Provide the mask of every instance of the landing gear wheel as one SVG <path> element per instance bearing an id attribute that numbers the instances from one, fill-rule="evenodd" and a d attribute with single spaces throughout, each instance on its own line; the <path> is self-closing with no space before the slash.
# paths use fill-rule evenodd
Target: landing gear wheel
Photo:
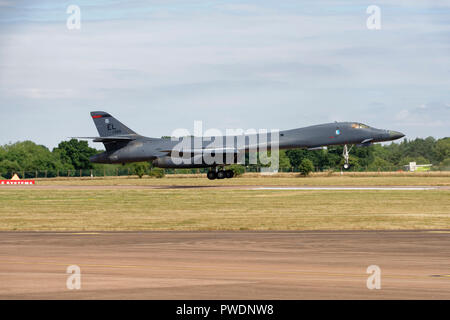
<path id="1" fill-rule="evenodd" d="M 208 171 L 207 176 L 207 177 L 209 180 L 213 180 L 217 178 L 217 175 L 215 171 Z"/>
<path id="2" fill-rule="evenodd" d="M 223 179 L 227 176 L 226 175 L 225 171 L 221 170 L 220 169 L 217 173 L 217 179 Z"/>
<path id="3" fill-rule="evenodd" d="M 226 178 L 233 178 L 234 174 L 234 171 L 230 170 L 226 170 L 225 172 L 226 176 Z"/>

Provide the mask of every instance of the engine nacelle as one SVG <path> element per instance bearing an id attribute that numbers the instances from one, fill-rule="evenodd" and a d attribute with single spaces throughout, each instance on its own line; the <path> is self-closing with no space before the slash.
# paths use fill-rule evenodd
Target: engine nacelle
<path id="1" fill-rule="evenodd" d="M 230 154 L 222 153 L 202 156 L 204 155 L 199 154 L 192 157 L 174 157 L 168 156 L 160 157 L 152 161 L 152 164 L 157 167 L 164 168 L 198 168 L 211 167 L 215 165 L 223 165 L 232 164 L 236 163 L 237 159 L 237 154 Z"/>

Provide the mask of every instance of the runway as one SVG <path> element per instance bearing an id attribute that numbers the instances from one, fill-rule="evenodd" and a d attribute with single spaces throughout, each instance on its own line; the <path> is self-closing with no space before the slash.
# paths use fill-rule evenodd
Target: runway
<path id="1" fill-rule="evenodd" d="M 48 232 L 0 232 L 0 299 L 190 299 L 450 299 L 450 230 L 417 231 L 359 231 L 285 232 L 77 232 L 68 233 Z M 81 290 L 69 290 L 66 286 L 67 277 L 66 270 L 71 264 L 81 267 Z M 381 270 L 381 289 L 369 290 L 366 285 L 368 275 L 365 270 L 371 265 L 378 265 Z"/>
<path id="2" fill-rule="evenodd" d="M 357 191 L 372 190 L 395 191 L 395 190 L 404 191 L 414 191 L 433 190 L 437 190 L 439 187 L 258 187 L 251 190 L 307 190 L 311 191 L 320 190 L 359 190 Z"/>

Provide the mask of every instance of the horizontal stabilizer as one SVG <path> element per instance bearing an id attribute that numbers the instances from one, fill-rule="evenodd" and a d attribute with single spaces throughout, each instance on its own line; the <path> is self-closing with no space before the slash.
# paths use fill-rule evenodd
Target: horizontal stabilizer
<path id="1" fill-rule="evenodd" d="M 131 141 L 136 139 L 136 137 L 128 136 L 109 136 L 105 137 L 72 137 L 70 138 L 80 139 L 93 140 L 93 142 L 114 142 L 127 141 Z"/>

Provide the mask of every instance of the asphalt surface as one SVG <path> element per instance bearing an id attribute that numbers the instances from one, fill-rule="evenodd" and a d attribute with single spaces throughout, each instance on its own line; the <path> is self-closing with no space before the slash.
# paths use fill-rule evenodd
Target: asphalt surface
<path id="1" fill-rule="evenodd" d="M 0 232 L 0 299 L 225 299 L 450 299 L 450 230 L 417 231 L 354 231 L 304 232 L 82 232 L 73 233 L 39 232 Z M 79 265 L 81 272 L 81 289 L 68 290 L 66 282 L 69 276 L 66 271 L 70 265 Z M 369 265 L 378 265 L 381 271 L 381 289 L 368 289 L 366 283 L 369 276 L 366 272 Z"/>

